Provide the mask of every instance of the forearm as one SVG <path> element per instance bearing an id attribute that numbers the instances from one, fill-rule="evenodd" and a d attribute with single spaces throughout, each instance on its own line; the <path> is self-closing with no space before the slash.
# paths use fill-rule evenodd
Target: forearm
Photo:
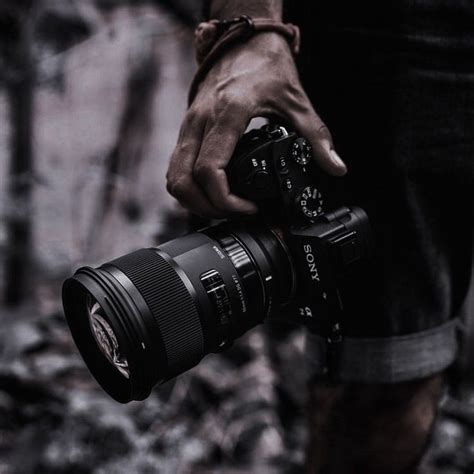
<path id="1" fill-rule="evenodd" d="M 241 15 L 247 15 L 251 17 L 268 18 L 276 20 L 281 20 L 282 18 L 283 0 L 209 0 L 209 17 L 219 19 L 237 17 Z"/>

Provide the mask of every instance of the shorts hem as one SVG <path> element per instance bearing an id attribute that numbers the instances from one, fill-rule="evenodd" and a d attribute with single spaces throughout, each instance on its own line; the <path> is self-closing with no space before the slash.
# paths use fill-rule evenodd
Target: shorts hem
<path id="1" fill-rule="evenodd" d="M 442 325 L 423 331 L 406 335 L 380 338 L 345 338 L 335 346 L 328 343 L 325 338 L 316 334 L 308 333 L 306 341 L 306 351 L 308 367 L 312 376 L 328 376 L 335 381 L 342 382 L 394 383 L 426 377 L 442 371 L 455 361 L 458 350 L 458 340 L 457 331 L 459 323 L 458 319 L 454 319 Z"/>

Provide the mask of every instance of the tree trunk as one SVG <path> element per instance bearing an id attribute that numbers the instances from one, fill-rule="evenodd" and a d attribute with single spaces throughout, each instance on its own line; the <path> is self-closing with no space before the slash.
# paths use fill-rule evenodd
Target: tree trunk
<path id="1" fill-rule="evenodd" d="M 18 72 L 7 85 L 7 92 L 12 126 L 11 151 L 8 180 L 9 184 L 8 199 L 12 206 L 12 210 L 7 223 L 8 242 L 5 263 L 5 274 L 6 278 L 4 299 L 6 304 L 12 306 L 18 305 L 30 292 L 29 277 L 32 266 L 32 205 L 33 145 L 33 115 L 35 68 L 33 58 L 33 49 L 34 7 L 19 14 L 18 21 L 21 29 L 16 53 L 14 69 Z"/>

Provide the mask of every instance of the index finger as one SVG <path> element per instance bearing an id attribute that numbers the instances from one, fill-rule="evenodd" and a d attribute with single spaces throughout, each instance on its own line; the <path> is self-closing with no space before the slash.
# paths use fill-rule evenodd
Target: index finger
<path id="1" fill-rule="evenodd" d="M 213 205 L 218 209 L 225 212 L 234 213 L 253 214 L 257 212 L 257 206 L 253 203 L 236 195 L 231 193 L 225 169 L 231 158 L 236 146 L 237 142 L 244 132 L 247 125 L 247 120 L 241 120 L 230 122 L 221 121 L 211 125 L 208 131 L 206 131 L 199 155 L 194 165 L 193 175 L 195 179 L 200 185 Z"/>

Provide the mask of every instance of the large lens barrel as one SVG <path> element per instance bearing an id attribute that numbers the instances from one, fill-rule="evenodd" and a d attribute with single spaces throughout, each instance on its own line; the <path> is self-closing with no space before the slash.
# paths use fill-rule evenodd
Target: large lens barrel
<path id="1" fill-rule="evenodd" d="M 78 270 L 63 286 L 63 303 L 67 320 L 77 346 L 90 370 L 104 390 L 119 402 L 145 399 L 155 384 L 168 380 L 196 365 L 207 353 L 220 351 L 242 334 L 279 309 L 290 297 L 294 282 L 289 255 L 280 239 L 267 227 L 224 224 L 173 240 L 155 248 L 142 249 L 109 262 L 95 269 L 85 267 Z"/>

